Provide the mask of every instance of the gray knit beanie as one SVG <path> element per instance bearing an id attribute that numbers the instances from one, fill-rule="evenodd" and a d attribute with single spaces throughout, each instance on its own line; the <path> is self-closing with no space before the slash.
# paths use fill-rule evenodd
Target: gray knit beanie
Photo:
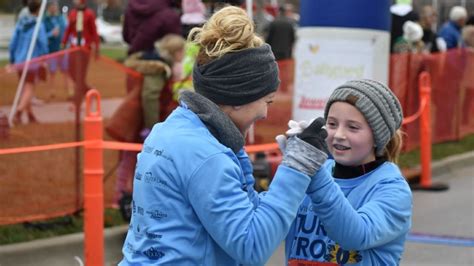
<path id="1" fill-rule="evenodd" d="M 276 91 L 280 83 L 277 63 L 269 45 L 265 44 L 257 48 L 250 48 L 235 52 L 228 53 L 203 65 L 195 65 L 193 69 L 193 84 L 196 92 L 204 96 L 217 104 L 236 106 L 243 105 L 257 100 L 272 92 Z"/>
<path id="2" fill-rule="evenodd" d="M 382 156 L 385 147 L 397 130 L 401 125 L 403 117 L 402 109 L 398 99 L 390 89 L 382 83 L 373 80 L 364 79 L 349 81 L 335 89 L 326 104 L 324 116 L 327 120 L 329 109 L 332 103 L 339 101 L 350 103 L 358 109 L 364 116 L 372 130 L 376 147 L 376 156 Z"/>

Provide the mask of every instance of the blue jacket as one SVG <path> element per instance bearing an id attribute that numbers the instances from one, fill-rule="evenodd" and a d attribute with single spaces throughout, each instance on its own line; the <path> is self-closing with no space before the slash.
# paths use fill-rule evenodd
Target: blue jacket
<path id="1" fill-rule="evenodd" d="M 296 210 L 303 199 L 308 185 L 310 181 L 309 177 L 286 166 L 279 166 L 268 193 L 258 195 L 253 188 L 252 165 L 246 153 L 242 150 L 236 155 L 232 150 L 218 142 L 196 114 L 182 105 L 176 109 L 163 123 L 156 124 L 144 144 L 143 150 L 139 153 L 134 180 L 132 214 L 129 230 L 122 250 L 124 258 L 118 265 L 146 265 L 153 264 L 176 265 L 262 265 L 266 262 L 286 236 L 290 226 L 296 216 Z"/>
<path id="2" fill-rule="evenodd" d="M 457 24 L 452 21 L 448 21 L 443 25 L 439 31 L 438 35 L 444 39 L 447 45 L 447 49 L 457 48 L 458 46 L 462 46 L 463 43 L 462 38 L 461 29 Z"/>
<path id="3" fill-rule="evenodd" d="M 386 162 L 367 174 L 351 179 L 338 179 L 331 176 L 334 160 L 327 160 L 322 169 L 317 173 L 315 178 L 308 191 L 314 191 L 308 194 L 299 209 L 296 220 L 293 224 L 287 237 L 285 250 L 287 259 L 337 263 L 334 265 L 398 265 L 400 261 L 404 247 L 406 236 L 411 226 L 412 206 L 412 196 L 410 188 L 396 165 L 390 162 Z"/>
<path id="4" fill-rule="evenodd" d="M 26 61 L 28 51 L 31 40 L 33 36 L 34 29 L 36 24 L 37 17 L 29 15 L 23 17 L 17 22 L 16 27 L 11 40 L 9 48 L 10 55 L 10 63 L 21 63 Z M 48 53 L 48 41 L 46 31 L 43 23 L 40 23 L 40 26 L 36 42 L 32 54 L 32 58 L 38 57 Z"/>
<path id="5" fill-rule="evenodd" d="M 66 20 L 63 15 L 49 15 L 49 14 L 45 16 L 44 20 L 45 28 L 47 33 L 48 39 L 48 48 L 50 53 L 59 51 L 61 47 L 60 47 L 64 34 L 66 27 Z M 57 27 L 59 30 L 59 34 L 55 36 L 54 37 L 53 32 Z"/>

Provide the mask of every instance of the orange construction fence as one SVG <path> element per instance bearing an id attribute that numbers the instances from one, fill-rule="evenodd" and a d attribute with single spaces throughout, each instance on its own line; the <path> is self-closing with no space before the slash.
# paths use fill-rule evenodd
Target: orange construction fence
<path id="1" fill-rule="evenodd" d="M 33 111 L 37 119 L 36 123 L 27 122 L 24 115 L 22 123 L 15 123 L 14 127 L 8 127 L 7 117 L 11 111 L 17 89 L 21 65 L 5 68 L 0 67 L 0 149 L 4 149 L 48 145 L 56 150 L 39 150 L 33 153 L 20 153 L 5 155 L 0 158 L 0 225 L 47 219 L 75 213 L 81 210 L 84 204 L 83 191 L 82 155 L 84 103 L 77 105 L 76 94 L 82 84 L 99 90 L 102 98 L 102 116 L 106 124 L 126 94 L 126 85 L 141 87 L 142 75 L 105 56 L 91 57 L 90 52 L 82 48 L 76 47 L 32 59 L 30 66 L 41 67 L 40 79 L 36 84 L 34 91 L 36 97 L 33 103 Z M 106 150 L 104 157 L 104 205 L 110 207 L 113 203 L 119 150 Z M 104 139 L 111 140 L 110 136 L 104 133 Z M 65 145 L 55 143 L 67 143 Z"/>
<path id="2" fill-rule="evenodd" d="M 431 103 L 432 143 L 438 143 L 458 140 L 467 135 L 474 133 L 474 51 L 463 49 L 453 49 L 444 53 L 424 54 L 393 54 L 390 58 L 390 76 L 389 85 L 401 102 L 405 116 L 413 113 L 417 110 L 420 99 L 418 77 L 421 72 L 426 71 L 431 75 Z M 409 137 L 404 140 L 405 146 L 404 150 L 411 150 L 420 146 L 419 131 L 421 121 L 416 121 L 405 126 L 404 130 Z"/>

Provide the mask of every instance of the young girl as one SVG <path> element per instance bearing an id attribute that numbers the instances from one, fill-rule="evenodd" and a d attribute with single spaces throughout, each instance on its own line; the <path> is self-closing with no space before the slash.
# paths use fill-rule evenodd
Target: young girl
<path id="1" fill-rule="evenodd" d="M 395 163 L 402 143 L 399 129 L 402 121 L 402 109 L 396 97 L 384 84 L 370 80 L 353 80 L 335 89 L 328 101 L 325 109 L 326 127 L 328 134 L 326 141 L 333 159 L 328 159 L 312 180 L 295 220 L 286 239 L 286 256 L 289 265 L 320 265 L 322 261 L 326 265 L 399 265 L 406 237 L 411 225 L 412 205 L 412 196 L 409 186 Z"/>

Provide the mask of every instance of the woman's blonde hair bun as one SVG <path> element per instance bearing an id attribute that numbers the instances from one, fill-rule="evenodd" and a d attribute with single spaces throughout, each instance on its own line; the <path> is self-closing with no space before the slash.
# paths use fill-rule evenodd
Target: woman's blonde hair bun
<path id="1" fill-rule="evenodd" d="M 188 40 L 197 44 L 201 47 L 201 53 L 205 53 L 210 58 L 217 58 L 229 52 L 234 52 L 249 48 L 261 47 L 265 43 L 260 37 L 255 34 L 254 26 L 253 22 L 242 8 L 232 6 L 228 6 L 223 8 L 210 17 L 208 21 L 201 27 L 193 28 L 189 34 Z"/>

